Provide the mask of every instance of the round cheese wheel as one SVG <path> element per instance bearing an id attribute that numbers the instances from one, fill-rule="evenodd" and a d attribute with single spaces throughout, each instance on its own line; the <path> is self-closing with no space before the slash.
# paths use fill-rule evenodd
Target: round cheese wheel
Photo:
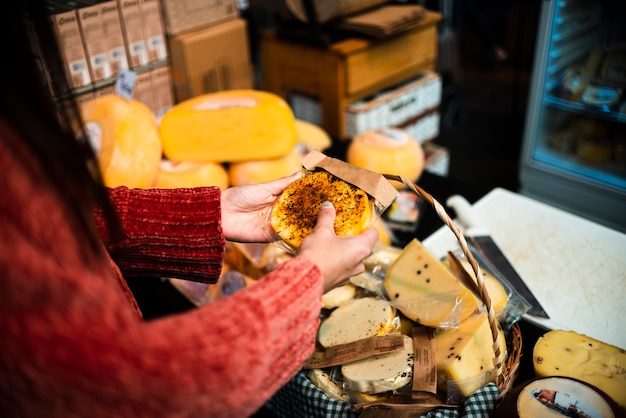
<path id="1" fill-rule="evenodd" d="M 323 129 L 317 125 L 297 118 L 295 121 L 298 143 L 304 145 L 307 150 L 309 151 L 314 149 L 320 151 L 324 151 L 332 145 L 332 141 L 328 133 Z"/>
<path id="2" fill-rule="evenodd" d="M 285 156 L 273 159 L 259 160 L 252 160 L 230 164 L 228 169 L 229 181 L 232 186 L 238 186 L 261 183 L 290 175 L 298 171 L 302 170 L 301 159 L 301 154 L 295 146 L 292 151 Z"/>
<path id="3" fill-rule="evenodd" d="M 113 187 L 122 185 L 132 188 L 145 188 L 153 186 L 162 156 L 161 142 L 156 121 L 150 109 L 144 104 L 136 100 L 128 100 L 116 94 L 111 94 L 96 98 L 82 107 L 82 116 L 86 129 L 87 137 L 95 151 L 105 186 Z"/>
<path id="4" fill-rule="evenodd" d="M 395 128 L 384 128 L 386 129 L 370 130 L 362 133 L 354 137 L 347 148 L 346 161 L 351 164 L 381 174 L 390 174 L 402 176 L 413 182 L 417 182 L 424 169 L 425 161 L 424 151 L 418 141 L 404 130 Z M 396 188 L 405 188 L 402 183 L 391 181 Z"/>
<path id="5" fill-rule="evenodd" d="M 176 188 L 193 187 L 216 186 L 223 190 L 229 186 L 228 174 L 223 165 L 216 163 L 209 162 L 205 163 L 187 162 L 174 162 L 167 160 L 161 160 L 155 181 L 154 187 L 161 188 Z"/>

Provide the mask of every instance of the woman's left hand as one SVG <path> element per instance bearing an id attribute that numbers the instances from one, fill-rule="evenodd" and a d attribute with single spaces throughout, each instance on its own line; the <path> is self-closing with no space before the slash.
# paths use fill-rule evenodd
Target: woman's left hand
<path id="1" fill-rule="evenodd" d="M 271 206 L 286 187 L 291 183 L 303 175 L 300 171 L 289 176 L 260 184 L 232 187 L 223 190 L 221 196 L 221 221 L 223 233 L 227 240 L 237 242 L 270 242 L 275 233 L 267 220 L 267 211 L 271 210 Z"/>

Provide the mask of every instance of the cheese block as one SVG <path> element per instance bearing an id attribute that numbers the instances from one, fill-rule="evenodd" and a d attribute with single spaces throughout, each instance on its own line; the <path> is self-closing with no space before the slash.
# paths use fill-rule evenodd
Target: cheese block
<path id="1" fill-rule="evenodd" d="M 278 158 L 262 160 L 253 160 L 234 163 L 230 164 L 228 169 L 229 181 L 232 186 L 239 186 L 259 183 L 278 179 L 302 170 L 301 159 L 301 155 L 296 146 L 293 150 L 286 155 Z"/>
<path id="2" fill-rule="evenodd" d="M 387 270 L 384 282 L 387 293 L 394 306 L 410 319 L 426 326 L 435 327 L 453 327 L 476 311 L 478 307 L 478 303 L 475 297 L 451 274 L 449 270 L 414 238 L 404 249 Z"/>
<path id="3" fill-rule="evenodd" d="M 336 287 L 325 293 L 322 297 L 322 308 L 327 309 L 333 309 L 351 300 L 355 297 L 357 287 L 350 283 L 349 283 L 342 286 Z"/>
<path id="4" fill-rule="evenodd" d="M 346 162 L 381 174 L 392 174 L 402 176 L 413 182 L 417 182 L 424 169 L 425 163 L 425 154 L 419 142 L 406 131 L 398 128 L 386 128 L 366 131 L 354 137 L 350 143 L 346 152 Z M 404 188 L 403 183 L 392 181 L 393 185 L 398 188 Z"/>
<path id="5" fill-rule="evenodd" d="M 174 161 L 189 161 L 236 162 L 277 158 L 287 155 L 295 147 L 297 136 L 294 117 L 291 109 L 281 97 L 268 92 L 253 90 L 226 90 L 199 96 L 180 102 L 165 113 L 160 124 L 160 132 L 164 153 L 167 158 Z"/>
<path id="6" fill-rule="evenodd" d="M 533 351 L 533 360 L 534 370 L 537 377 L 558 376 L 568 377 L 580 380 L 598 388 L 617 402 L 622 408 L 626 409 L 626 350 L 575 332 L 557 329 L 548 332 L 539 338 L 535 344 Z"/>
<path id="7" fill-rule="evenodd" d="M 178 188 L 191 187 L 216 186 L 223 190 L 229 186 L 228 175 L 227 171 L 222 164 L 207 162 L 203 163 L 193 162 L 180 162 L 178 163 L 167 160 L 161 160 L 155 181 L 154 187 L 161 188 Z"/>
<path id="8" fill-rule="evenodd" d="M 153 186 L 162 156 L 162 148 L 157 125 L 151 110 L 144 104 L 136 100 L 128 100 L 116 94 L 109 94 L 97 98 L 81 107 L 81 111 L 88 138 L 97 156 L 98 165 L 105 185 L 111 187 L 123 185 L 132 188 L 147 188 Z"/>
<path id="9" fill-rule="evenodd" d="M 333 310 L 329 317 L 321 322 L 318 332 L 318 341 L 324 347 L 329 347 L 344 344 L 379 335 L 385 335 L 396 328 L 396 317 L 394 308 L 388 301 L 373 297 L 367 297 L 354 299 Z"/>
<path id="10" fill-rule="evenodd" d="M 344 380 L 344 384 L 347 389 L 367 393 L 381 393 L 390 391 L 394 392 L 412 382 L 414 357 L 413 342 L 411 337 L 403 335 L 404 349 L 394 352 L 377 355 L 364 359 L 344 364 L 341 369 Z"/>
<path id="11" fill-rule="evenodd" d="M 493 340 L 487 313 L 478 313 L 471 316 L 460 323 L 458 328 L 453 328 L 435 332 L 435 344 L 436 350 L 435 354 L 439 388 L 444 392 L 448 387 L 449 381 L 454 381 L 455 385 L 463 396 L 466 397 L 495 379 Z M 505 347 L 504 333 L 500 330 L 500 346 Z"/>
<path id="12" fill-rule="evenodd" d="M 314 368 L 314 369 L 309 370 L 308 377 L 311 382 L 330 397 L 335 400 L 343 402 L 349 402 L 350 398 L 346 391 L 336 382 L 331 377 L 329 372 L 323 369 L 318 369 Z"/>

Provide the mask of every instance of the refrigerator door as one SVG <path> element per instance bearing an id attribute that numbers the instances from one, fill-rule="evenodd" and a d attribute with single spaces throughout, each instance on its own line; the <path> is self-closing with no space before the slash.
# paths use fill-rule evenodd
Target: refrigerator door
<path id="1" fill-rule="evenodd" d="M 626 2 L 619 0 L 545 0 L 542 4 L 522 152 L 520 163 L 520 193 L 626 233 L 626 26 Z"/>

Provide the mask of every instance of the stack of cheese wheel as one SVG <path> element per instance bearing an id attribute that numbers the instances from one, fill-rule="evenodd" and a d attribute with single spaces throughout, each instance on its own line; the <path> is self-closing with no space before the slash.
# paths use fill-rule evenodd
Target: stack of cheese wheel
<path id="1" fill-rule="evenodd" d="M 346 155 L 347 163 L 382 174 L 391 174 L 405 177 L 408 181 L 417 182 L 423 171 L 425 163 L 425 157 L 423 149 L 417 140 L 404 130 L 396 128 L 383 128 L 385 129 L 369 130 L 355 136 L 349 144 Z M 394 186 L 400 188 L 404 187 L 401 183 L 393 181 Z"/>
<path id="2" fill-rule="evenodd" d="M 122 185 L 133 188 L 143 188 L 152 186 L 157 174 L 162 154 L 160 138 L 156 121 L 150 109 L 144 104 L 136 100 L 129 100 L 115 94 L 111 94 L 100 97 L 84 105 L 81 109 L 88 140 L 92 144 L 105 185 L 113 187 Z"/>

